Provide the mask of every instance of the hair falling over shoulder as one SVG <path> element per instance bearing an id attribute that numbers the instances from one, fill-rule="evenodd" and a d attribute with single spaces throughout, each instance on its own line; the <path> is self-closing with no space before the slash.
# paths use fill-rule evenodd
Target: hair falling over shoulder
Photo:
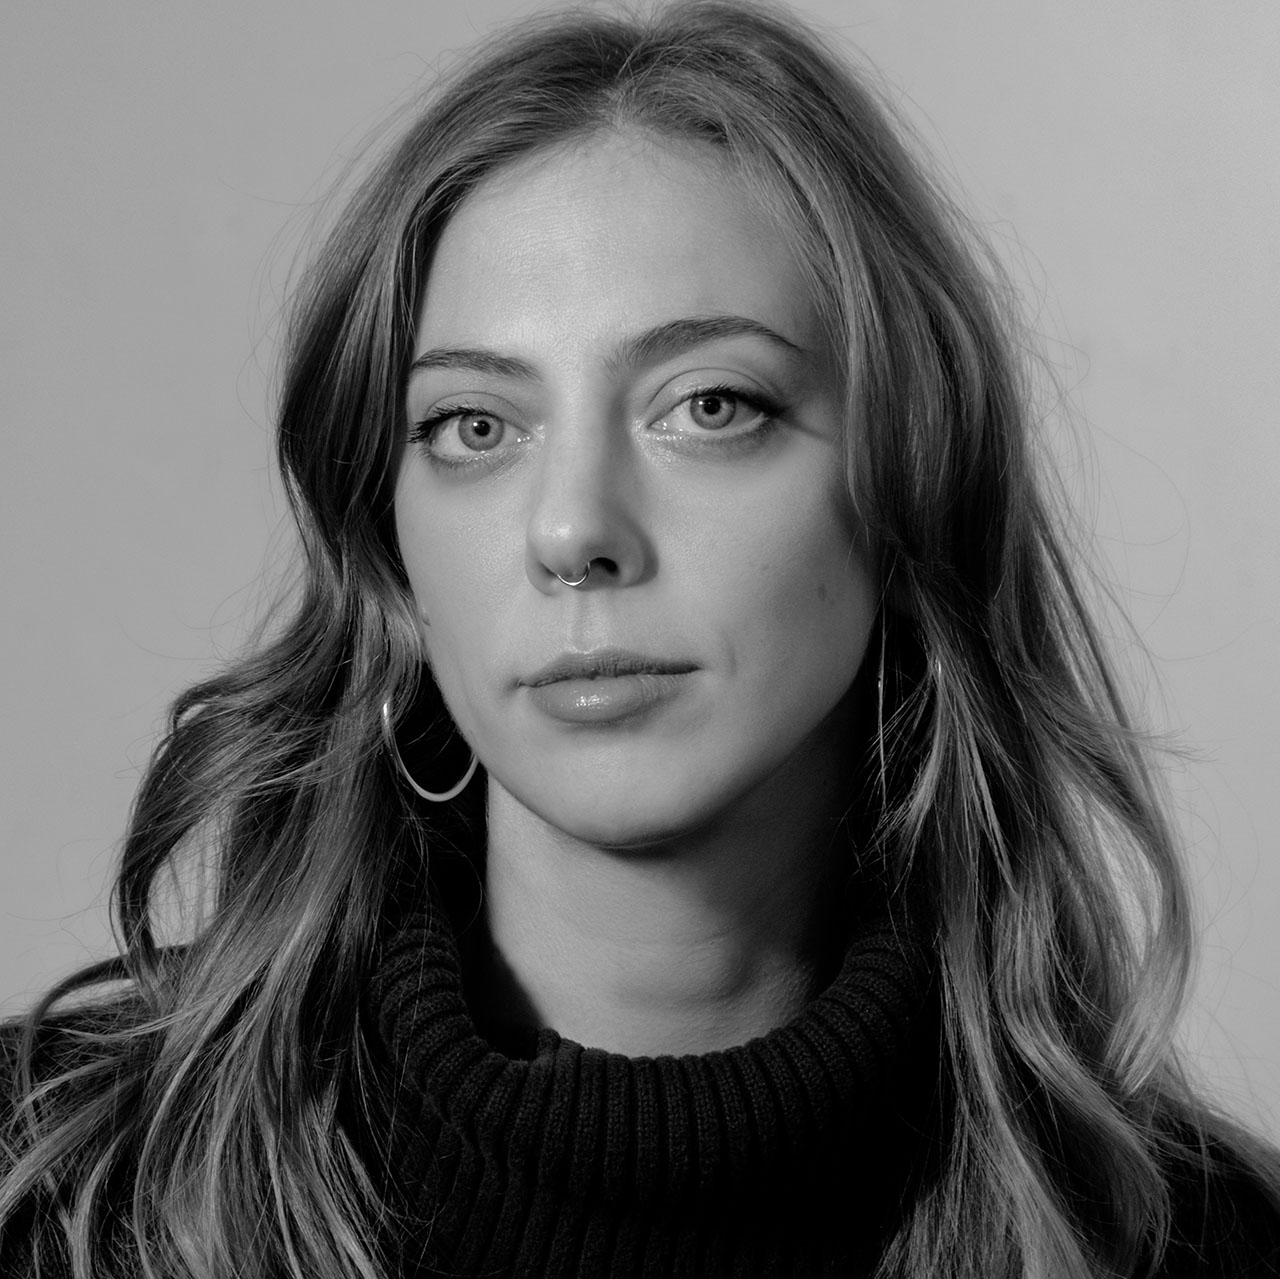
<path id="1" fill-rule="evenodd" d="M 1219 1163 L 1245 1168 L 1280 1199 L 1276 1157 L 1199 1101 L 1180 1074 L 1172 1038 L 1192 954 L 1187 890 L 1142 733 L 1131 726 L 1037 466 L 1022 342 L 997 273 L 872 92 L 791 15 L 737 3 L 691 3 L 632 19 L 594 9 L 544 17 L 499 36 L 448 75 L 363 182 L 301 282 L 290 326 L 278 420 L 278 454 L 300 535 L 303 582 L 287 616 L 238 663 L 179 697 L 136 800 L 113 893 L 121 955 L 68 977 L 4 1038 L 11 1095 L 0 1170 L 0 1269 L 8 1273 L 318 1279 L 372 1279 L 389 1273 L 375 1243 L 386 1208 L 348 1137 L 372 1088 L 359 1009 L 381 927 L 397 896 L 422 890 L 428 852 L 444 839 L 395 782 L 381 739 L 380 708 L 388 696 L 444 713 L 429 677 L 420 678 L 412 610 L 389 516 L 417 296 L 430 249 L 453 208 L 490 172 L 537 148 L 624 125 L 720 148 L 794 235 L 846 375 L 849 489 L 880 557 L 885 678 L 880 736 L 849 793 L 868 815 L 859 839 L 869 864 L 928 904 L 942 984 L 951 1123 L 941 1164 L 882 1261 L 884 1279 L 1125 1276 L 1149 1273 L 1162 1249 L 1179 1180 L 1202 1178 Z M 159 903 L 170 878 L 187 881 L 208 873 L 197 921 L 180 943 L 162 941 Z"/>

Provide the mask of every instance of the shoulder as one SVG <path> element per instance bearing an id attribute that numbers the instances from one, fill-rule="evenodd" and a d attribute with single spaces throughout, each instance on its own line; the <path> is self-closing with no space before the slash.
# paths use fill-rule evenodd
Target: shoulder
<path id="1" fill-rule="evenodd" d="M 4 1137 L 4 1144 L 0 1147 L 5 1153 L 5 1161 L 7 1165 L 11 1130 L 23 1096 L 28 1090 L 25 1081 L 29 1073 L 25 1063 L 29 1055 L 27 1051 L 28 1033 L 24 1020 L 12 1019 L 0 1020 L 0 1132 Z M 0 1176 L 5 1168 L 0 1164 Z"/>
<path id="2" fill-rule="evenodd" d="M 33 1087 L 60 1077 L 73 1076 L 88 1069 L 109 1055 L 102 1050 L 102 1035 L 119 1022 L 120 1003 L 114 1002 L 63 1011 L 0 1020 L 0 1107 L 6 1119 Z"/>
<path id="3" fill-rule="evenodd" d="M 142 1077 L 154 1045 L 143 1024 L 140 1001 L 128 991 L 112 991 L 96 1001 L 82 1000 L 69 1007 L 49 1008 L 49 1000 L 26 1015 L 0 1021 L 0 1133 L 4 1134 L 7 1155 L 25 1145 L 33 1116 L 32 1102 L 38 1099 L 40 1129 L 58 1128 L 66 1120 L 96 1112 L 102 1099 L 117 1093 L 121 1082 Z"/>
<path id="4" fill-rule="evenodd" d="M 1204 1143 L 1201 1160 L 1182 1162 L 1169 1176 L 1172 1212 L 1169 1244 L 1157 1274 L 1160 1279 L 1269 1279 L 1280 1276 L 1280 1181 L 1273 1180 L 1273 1172 L 1224 1141 L 1213 1139 Z"/>
<path id="5" fill-rule="evenodd" d="M 47 1188 L 32 1178 L 28 1163 L 39 1142 L 32 1129 L 32 1111 L 27 1102 L 36 1088 L 70 1064 L 68 1039 L 59 1027 L 35 1026 L 29 1018 L 19 1017 L 0 1020 L 0 1187 L 7 1209 L 0 1221 L 0 1274 L 17 1279 L 38 1275 L 56 1279 L 71 1275 L 68 1258 L 57 1231 L 49 1226 L 55 1215 Z"/>
<path id="6" fill-rule="evenodd" d="M 109 1000 L 53 1014 L 44 1009 L 25 1017 L 0 1021 L 0 1198 L 7 1210 L 0 1220 L 0 1275 L 21 1279 L 37 1275 L 58 1279 L 71 1274 L 64 1212 L 56 1205 L 79 1186 L 98 1156 L 119 1145 L 120 1125 L 110 1117 L 115 1113 L 104 1106 L 129 1064 L 109 1039 L 128 1020 L 124 1000 Z"/>

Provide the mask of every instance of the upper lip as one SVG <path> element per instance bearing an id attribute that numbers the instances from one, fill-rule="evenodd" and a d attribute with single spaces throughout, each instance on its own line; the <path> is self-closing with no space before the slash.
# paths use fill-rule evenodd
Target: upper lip
<path id="1" fill-rule="evenodd" d="M 658 658 L 624 650 L 610 648 L 586 652 L 564 653 L 531 675 L 522 678 L 519 682 L 527 687 L 536 687 L 567 679 L 612 677 L 645 673 L 685 673 L 696 669 L 696 664 L 688 661 Z"/>

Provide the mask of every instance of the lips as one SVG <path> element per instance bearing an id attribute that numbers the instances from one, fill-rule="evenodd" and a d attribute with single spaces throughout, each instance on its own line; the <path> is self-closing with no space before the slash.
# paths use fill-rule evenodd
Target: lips
<path id="1" fill-rule="evenodd" d="M 696 664 L 685 661 L 659 659 L 619 649 L 604 649 L 586 653 L 564 654 L 530 676 L 519 681 L 530 689 L 568 680 L 593 679 L 605 679 L 644 674 L 684 674 L 697 669 Z"/>
<path id="2" fill-rule="evenodd" d="M 521 681 L 534 705 L 549 718 L 571 725 L 604 725 L 633 722 L 683 693 L 687 676 L 698 669 L 692 662 L 656 658 L 620 650 L 597 650 L 590 653 L 565 654 Z"/>

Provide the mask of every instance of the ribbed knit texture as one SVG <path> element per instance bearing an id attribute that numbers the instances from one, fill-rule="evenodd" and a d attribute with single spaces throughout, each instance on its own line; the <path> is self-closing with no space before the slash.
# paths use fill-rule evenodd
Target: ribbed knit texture
<path id="1" fill-rule="evenodd" d="M 869 1273 L 929 1159 L 931 1110 L 938 1067 L 936 1002 L 930 993 L 928 951 L 907 926 L 883 917 L 860 929 L 835 980 L 791 1023 L 741 1046 L 697 1056 L 632 1058 L 574 1044 L 544 1029 L 526 1059 L 502 1054 L 479 1034 L 465 1001 L 457 946 L 441 911 L 414 917 L 387 941 L 370 994 L 370 1025 L 385 1055 L 391 1111 L 374 1140 L 389 1188 L 401 1196 L 408 1221 L 392 1245 L 402 1257 L 404 1273 L 467 1276 L 843 1276 Z"/>

